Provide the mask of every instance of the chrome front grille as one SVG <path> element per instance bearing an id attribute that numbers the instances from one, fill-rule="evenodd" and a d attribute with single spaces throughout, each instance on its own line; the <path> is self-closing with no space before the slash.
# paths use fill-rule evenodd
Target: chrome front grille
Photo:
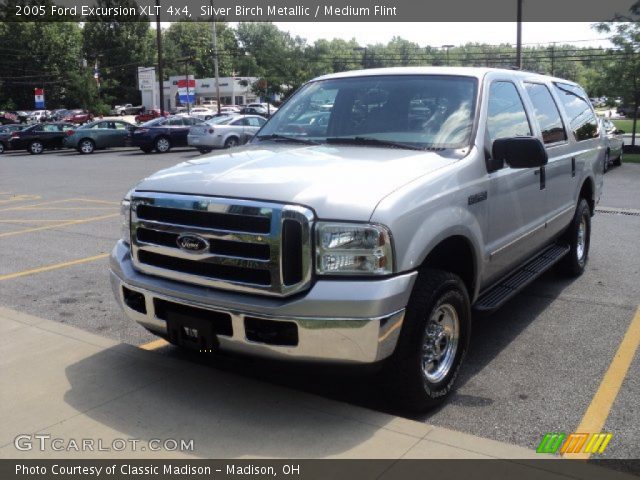
<path id="1" fill-rule="evenodd" d="M 314 212 L 301 206 L 213 197 L 145 192 L 136 192 L 131 201 L 131 249 L 134 266 L 142 272 L 188 283 L 229 290 L 276 296 L 287 296 L 307 288 L 311 280 L 311 230 Z"/>

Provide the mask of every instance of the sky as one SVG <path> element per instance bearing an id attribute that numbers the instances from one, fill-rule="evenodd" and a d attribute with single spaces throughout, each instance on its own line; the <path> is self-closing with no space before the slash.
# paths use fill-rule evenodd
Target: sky
<path id="1" fill-rule="evenodd" d="M 276 22 L 278 28 L 307 39 L 311 43 L 320 38 L 328 39 L 337 38 L 348 40 L 354 38 L 362 45 L 388 42 L 393 36 L 398 36 L 423 46 L 461 45 L 470 42 L 493 44 L 507 43 L 516 44 L 516 22 L 510 22 L 433 23 L 381 22 L 372 23 L 364 22 L 337 23 L 319 22 Z M 547 44 L 553 42 L 581 42 L 571 43 L 578 46 L 605 47 L 611 46 L 605 35 L 600 33 L 591 28 L 592 23 L 524 22 L 522 32 L 523 44 Z"/>

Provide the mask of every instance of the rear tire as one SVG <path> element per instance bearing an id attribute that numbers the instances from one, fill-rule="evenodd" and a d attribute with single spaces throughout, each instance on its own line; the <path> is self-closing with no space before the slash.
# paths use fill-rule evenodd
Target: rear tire
<path id="1" fill-rule="evenodd" d="M 0 154 L 3 154 L 5 150 L 5 146 L 3 142 L 0 142 Z"/>
<path id="2" fill-rule="evenodd" d="M 563 236 L 563 240 L 569 244 L 570 250 L 568 254 L 559 262 L 558 266 L 561 273 L 570 277 L 576 277 L 581 275 L 585 270 L 588 260 L 588 256 L 590 244 L 591 222 L 591 213 L 589 205 L 585 199 L 581 198 L 576 209 L 574 216 L 568 229 Z"/>
<path id="3" fill-rule="evenodd" d="M 385 380 L 390 398 L 411 411 L 423 412 L 439 405 L 453 390 L 458 373 L 468 349 L 471 331 L 471 310 L 469 298 L 465 285 L 458 276 L 441 270 L 424 269 L 419 272 L 406 310 L 404 322 L 396 349 L 385 365 Z"/>
<path id="4" fill-rule="evenodd" d="M 225 141 L 224 146 L 224 148 L 228 149 L 231 148 L 237 147 L 239 143 L 237 138 L 235 137 L 230 137 Z"/>
<path id="5" fill-rule="evenodd" d="M 171 149 L 171 145 L 170 141 L 167 137 L 161 136 L 155 140 L 155 150 L 159 153 L 167 153 Z"/>
<path id="6" fill-rule="evenodd" d="M 212 148 L 201 147 L 197 149 L 201 154 L 205 154 L 211 152 L 212 150 Z"/>

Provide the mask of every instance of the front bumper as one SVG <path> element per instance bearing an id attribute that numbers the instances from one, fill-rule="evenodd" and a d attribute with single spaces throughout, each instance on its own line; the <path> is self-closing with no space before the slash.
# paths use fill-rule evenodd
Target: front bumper
<path id="1" fill-rule="evenodd" d="M 154 304 L 158 300 L 222 313 L 231 316 L 232 332 L 230 336 L 218 335 L 219 349 L 252 355 L 276 358 L 292 358 L 302 360 L 345 363 L 374 363 L 388 357 L 395 349 L 404 318 L 405 308 L 417 274 L 413 272 L 379 280 L 318 280 L 307 292 L 287 298 L 273 298 L 218 290 L 174 281 L 140 273 L 133 268 L 129 250 L 120 240 L 111 254 L 111 283 L 116 298 L 128 317 L 160 336 L 168 336 L 166 322 L 156 315 Z M 298 342 L 294 347 L 248 340 L 245 320 L 248 316 L 254 320 L 296 323 Z M 129 307 L 124 298 L 123 287 L 144 296 L 146 314 Z"/>

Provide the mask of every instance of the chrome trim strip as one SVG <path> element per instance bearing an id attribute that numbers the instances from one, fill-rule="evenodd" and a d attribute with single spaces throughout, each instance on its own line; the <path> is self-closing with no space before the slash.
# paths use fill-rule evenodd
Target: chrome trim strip
<path id="1" fill-rule="evenodd" d="M 522 240 L 532 235 L 542 229 L 546 228 L 546 222 L 545 222 L 514 239 L 490 253 L 490 258 L 492 258 L 496 255 L 504 250 L 509 248 L 517 243 Z"/>

